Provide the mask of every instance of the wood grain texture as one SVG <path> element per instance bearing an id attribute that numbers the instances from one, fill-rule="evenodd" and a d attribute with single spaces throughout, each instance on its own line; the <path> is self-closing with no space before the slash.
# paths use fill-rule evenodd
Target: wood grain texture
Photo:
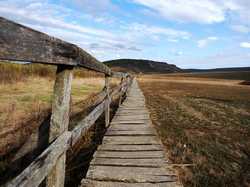
<path id="1" fill-rule="evenodd" d="M 88 171 L 87 179 L 109 181 L 107 180 L 112 179 L 113 181 L 122 182 L 132 182 L 137 183 L 141 182 L 155 183 L 168 182 L 172 182 L 176 181 L 176 177 L 173 172 L 168 171 L 168 173 L 162 168 L 155 168 L 147 167 L 149 168 L 143 167 L 131 167 L 111 166 L 90 166 L 89 170 Z"/>
<path id="2" fill-rule="evenodd" d="M 171 182 L 153 183 L 129 183 L 121 182 L 111 181 L 113 182 L 107 181 L 100 181 L 87 179 L 83 184 L 82 182 L 82 187 L 181 187 L 182 185 L 176 182 Z"/>
<path id="3" fill-rule="evenodd" d="M 100 146 L 99 145 L 98 150 L 103 151 L 121 151 L 119 152 L 126 151 L 132 151 L 130 152 L 134 151 L 136 152 L 143 151 L 162 151 L 163 149 L 162 145 L 158 144 L 159 145 L 116 145 L 108 144 L 104 144 Z"/>

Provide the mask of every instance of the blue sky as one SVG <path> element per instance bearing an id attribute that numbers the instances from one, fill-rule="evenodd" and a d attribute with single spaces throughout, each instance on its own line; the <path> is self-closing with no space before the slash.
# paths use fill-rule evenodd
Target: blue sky
<path id="1" fill-rule="evenodd" d="M 250 0 L 70 0 L 0 0 L 0 15 L 51 35 L 76 44 L 84 49 L 101 61 L 119 58 L 135 58 L 157 60 L 175 64 L 180 67 L 185 68 L 208 68 L 229 67 L 250 66 Z"/>

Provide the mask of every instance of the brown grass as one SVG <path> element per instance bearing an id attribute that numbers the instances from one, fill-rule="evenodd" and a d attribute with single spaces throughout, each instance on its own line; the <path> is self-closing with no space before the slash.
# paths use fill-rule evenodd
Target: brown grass
<path id="1" fill-rule="evenodd" d="M 9 83 L 14 83 L 27 80 L 28 77 L 44 77 L 49 78 L 54 80 L 56 71 L 56 66 L 50 65 L 36 64 L 32 63 L 26 64 L 15 63 L 6 61 L 4 62 L 0 62 L 0 84 Z M 94 77 L 103 77 L 103 74 L 81 68 L 75 68 L 74 71 L 74 76 L 77 77 L 83 78 Z"/>
<path id="2" fill-rule="evenodd" d="M 174 164 L 181 164 L 174 166 L 178 169 L 180 177 L 185 186 L 250 186 L 250 125 L 250 87 L 240 85 L 234 80 L 217 80 L 213 78 L 209 78 L 186 77 L 184 78 L 180 75 L 174 78 L 167 76 L 159 75 L 141 77 L 139 80 L 140 85 L 146 97 L 147 105 L 150 111 L 152 119 L 168 151 L 168 155 Z"/>

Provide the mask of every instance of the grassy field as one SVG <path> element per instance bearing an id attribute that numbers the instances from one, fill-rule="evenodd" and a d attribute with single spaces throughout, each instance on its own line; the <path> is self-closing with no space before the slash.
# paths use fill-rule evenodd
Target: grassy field
<path id="1" fill-rule="evenodd" d="M 190 186 L 210 187 L 211 186 L 250 186 L 250 85 L 239 85 L 244 80 L 249 80 L 250 76 L 250 72 L 241 76 L 238 71 L 235 80 L 231 80 L 230 74 L 201 74 L 186 74 L 164 75 L 155 75 L 141 76 L 139 79 L 140 86 L 144 92 L 153 123 L 157 129 L 167 150 L 168 157 L 174 164 L 185 187 Z"/>

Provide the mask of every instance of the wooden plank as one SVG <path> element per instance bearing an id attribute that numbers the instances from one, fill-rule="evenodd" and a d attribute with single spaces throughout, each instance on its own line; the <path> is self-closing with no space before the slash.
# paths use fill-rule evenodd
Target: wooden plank
<path id="1" fill-rule="evenodd" d="M 124 116 L 144 116 L 149 117 L 149 114 L 143 111 L 139 111 L 135 112 L 132 111 L 130 112 L 119 110 L 118 112 L 117 110 L 115 117 Z"/>
<path id="2" fill-rule="evenodd" d="M 118 166 L 135 167 L 153 167 L 160 168 L 163 164 L 167 164 L 166 163 L 163 159 L 153 158 L 155 159 L 137 159 L 131 158 L 133 159 L 110 158 L 94 158 L 92 162 L 91 161 L 91 165 L 98 166 Z"/>
<path id="3" fill-rule="evenodd" d="M 121 151 L 119 152 L 126 151 L 138 151 L 136 152 L 143 151 L 161 151 L 163 150 L 162 145 L 158 144 L 159 145 L 116 145 L 104 144 L 100 146 L 99 145 L 98 150 L 103 151 Z"/>
<path id="4" fill-rule="evenodd" d="M 121 124 L 123 125 L 117 124 L 119 125 L 112 125 L 112 126 L 111 130 L 116 131 L 114 130 L 123 131 L 121 130 L 128 131 L 133 131 L 138 130 L 142 131 L 146 130 L 144 131 L 150 130 L 155 131 L 151 126 L 143 124 L 142 125 L 134 124 L 135 125 L 129 124 L 131 125 Z"/>
<path id="5" fill-rule="evenodd" d="M 131 120 L 135 121 L 144 120 L 148 120 L 149 122 L 149 117 L 147 116 L 138 116 L 140 115 L 136 116 L 126 115 L 128 116 L 117 116 L 113 118 L 114 123 L 116 121 L 131 121 Z"/>
<path id="6" fill-rule="evenodd" d="M 156 134 L 152 131 L 138 131 L 140 130 L 134 131 L 120 131 L 114 130 L 110 130 L 106 132 L 105 136 L 156 136 Z"/>
<path id="7" fill-rule="evenodd" d="M 142 136 L 138 137 L 132 136 L 125 136 L 127 137 L 121 136 L 105 136 L 103 140 L 103 143 L 114 144 L 145 144 L 143 145 L 147 144 L 151 144 L 151 145 L 155 144 L 159 144 L 158 140 L 155 137 L 151 136 Z"/>
<path id="8" fill-rule="evenodd" d="M 61 40 L 40 32 L 6 19 L 0 16 L 0 60 L 7 60 L 20 61 L 51 64 L 61 64 L 75 66 L 79 66 L 83 67 L 107 74 L 107 75 L 111 75 L 111 70 L 107 66 L 100 62 L 92 56 L 82 49 L 75 45 Z"/>
<path id="9" fill-rule="evenodd" d="M 121 124 L 121 125 L 125 124 L 129 125 L 132 124 L 130 125 L 139 124 L 137 125 L 142 124 L 143 125 L 151 123 L 150 122 L 150 120 L 149 119 L 145 120 L 136 120 L 132 119 L 130 120 L 112 120 L 111 124 Z"/>
<path id="10" fill-rule="evenodd" d="M 72 134 L 72 145 L 74 145 L 82 136 L 82 135 L 86 133 L 89 129 L 95 122 L 100 116 L 104 111 L 105 107 L 105 101 L 104 101 L 96 107 L 91 113 L 77 124 L 77 126 L 73 129 Z"/>
<path id="11" fill-rule="evenodd" d="M 136 110 L 134 111 L 146 110 L 146 108 L 142 107 L 126 107 L 120 106 L 120 108 L 118 109 L 123 110 L 130 110 L 131 111 Z"/>
<path id="12" fill-rule="evenodd" d="M 120 182 L 133 182 L 133 183 L 137 182 L 141 182 L 141 183 L 145 182 L 152 183 L 167 182 L 171 182 L 176 180 L 176 176 L 172 172 L 168 171 L 168 173 L 165 169 L 161 168 L 153 168 L 135 167 L 105 166 L 90 166 L 89 171 L 88 169 L 87 179 L 98 180 L 104 180 L 102 181 L 108 180 Z"/>
<path id="13" fill-rule="evenodd" d="M 154 158 L 164 158 L 164 152 L 162 151 L 137 151 L 139 152 L 131 151 L 121 151 L 123 152 L 115 151 L 97 151 L 94 155 L 94 157 L 99 158 L 125 158 L 123 159 L 130 158 L 139 158 L 137 159 L 149 158 L 153 159 Z"/>
<path id="14" fill-rule="evenodd" d="M 47 175 L 52 169 L 58 160 L 58 159 L 68 148 L 70 144 L 71 138 L 71 133 L 69 132 L 65 132 L 60 136 L 39 156 L 19 175 L 9 183 L 8 182 L 7 187 L 22 187 L 39 186 L 40 183 L 44 180 Z"/>
<path id="15" fill-rule="evenodd" d="M 151 186 L 158 187 L 181 187 L 182 185 L 176 182 L 168 181 L 169 182 L 153 183 L 133 183 L 122 182 L 108 181 L 104 181 L 90 180 L 86 179 L 82 181 L 81 186 L 82 187 L 153 187 Z"/>
<path id="16" fill-rule="evenodd" d="M 143 112 L 139 113 L 141 112 L 133 112 L 135 113 L 130 112 L 130 113 L 122 111 L 119 111 L 119 113 L 118 111 L 113 119 L 126 118 L 137 118 L 135 117 L 140 118 L 145 118 L 149 119 L 149 114 Z"/>

